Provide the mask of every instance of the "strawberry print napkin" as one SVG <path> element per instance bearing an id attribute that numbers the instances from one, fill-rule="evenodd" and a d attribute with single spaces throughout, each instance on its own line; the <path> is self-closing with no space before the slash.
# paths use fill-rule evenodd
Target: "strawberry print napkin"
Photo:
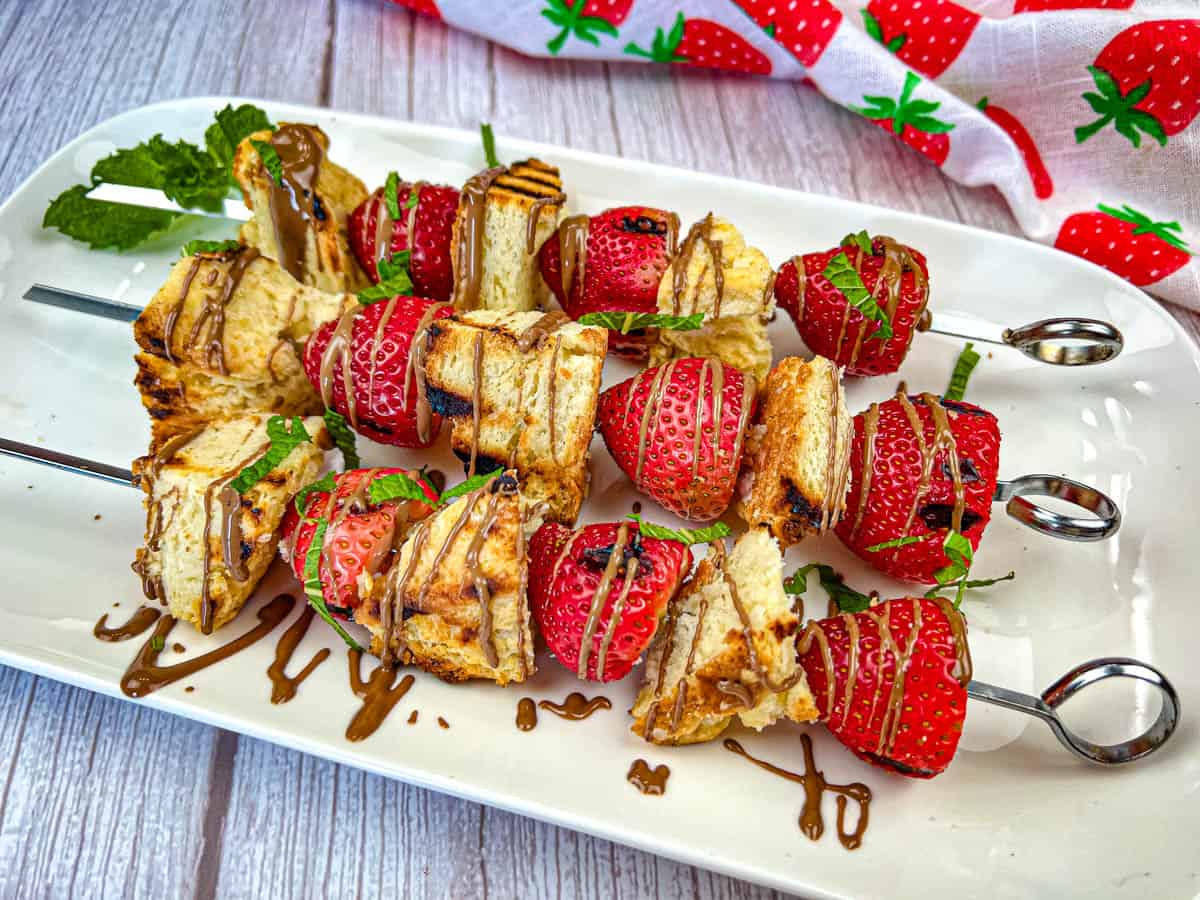
<path id="1" fill-rule="evenodd" d="M 508 0 L 502 5 L 463 0 L 393 0 L 530 55 L 635 61 L 702 67 L 788 79 L 808 78 L 823 95 L 874 122 L 965 185 L 995 184 L 1030 237 L 1082 257 L 1163 298 L 1200 310 L 1200 270 L 1188 242 L 1200 249 L 1200 91 L 1200 4 L 1195 0 Z"/>

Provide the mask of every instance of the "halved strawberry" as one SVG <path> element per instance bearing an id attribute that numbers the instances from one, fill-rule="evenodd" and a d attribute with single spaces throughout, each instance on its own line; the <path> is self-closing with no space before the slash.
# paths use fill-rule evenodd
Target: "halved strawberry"
<path id="1" fill-rule="evenodd" d="M 420 183 L 414 206 L 411 195 L 414 185 L 400 181 L 396 188 L 397 205 L 401 214 L 394 220 L 389 216 L 383 188 L 378 189 L 358 206 L 350 216 L 347 225 L 350 247 L 361 266 L 375 284 L 379 282 L 377 266 L 379 260 L 403 250 L 411 250 L 409 270 L 415 293 L 439 301 L 449 301 L 453 290 L 453 278 L 450 253 L 451 235 L 459 200 L 459 192 L 456 188 Z M 387 241 L 388 247 L 380 247 L 379 243 Z M 386 240 L 390 223 L 390 241 Z"/>
<path id="2" fill-rule="evenodd" d="M 798 639 L 799 656 L 821 717 L 834 736 L 859 757 L 883 769 L 910 777 L 930 778 L 944 771 L 954 756 L 965 719 L 967 696 L 965 687 L 971 676 L 965 619 L 945 600 L 908 597 L 884 601 L 864 611 L 811 622 Z"/>
<path id="3" fill-rule="evenodd" d="M 803 293 L 795 259 L 787 261 L 778 272 L 774 290 L 777 304 L 788 312 L 809 349 L 845 367 L 848 374 L 870 376 L 896 372 L 903 363 L 929 298 L 927 261 L 919 251 L 888 238 L 878 237 L 868 240 L 862 232 L 859 237 L 849 236 L 843 245 L 827 251 L 799 256 L 803 269 Z M 850 304 L 844 291 L 823 274 L 838 254 L 843 252 L 875 303 L 887 314 L 893 335 L 885 340 L 874 337 L 881 325 Z M 869 253 L 859 244 L 869 244 Z"/>
<path id="4" fill-rule="evenodd" d="M 998 472 L 1000 436 L 997 420 L 991 413 L 968 402 L 948 400 L 928 394 L 908 397 L 899 394 L 855 417 L 855 433 L 851 450 L 851 484 L 843 517 L 835 530 L 845 545 L 872 566 L 898 579 L 934 584 L 936 571 L 951 564 L 943 549 L 948 530 L 958 530 L 976 550 L 990 517 Z M 915 543 L 873 551 L 866 548 L 914 535 L 923 538 Z M 955 459 L 961 486 L 961 516 L 955 523 L 956 500 Z"/>
<path id="5" fill-rule="evenodd" d="M 742 458 L 746 428 L 755 408 L 755 378 L 716 359 L 683 358 L 652 368 L 601 393 L 596 423 L 611 454 L 638 489 L 669 510 L 685 518 L 705 520 L 719 516 L 730 504 Z"/>
<path id="6" fill-rule="evenodd" d="M 585 248 L 571 262 L 570 294 L 564 289 L 561 239 L 563 231 L 552 234 L 538 252 L 541 275 L 566 313 L 575 320 L 586 313 L 615 311 L 656 312 L 658 284 L 670 261 L 668 243 L 675 239 L 669 233 L 678 223 L 667 211 L 648 207 L 631 206 L 607 210 L 587 220 Z M 646 350 L 646 333 L 637 331 L 625 335 L 610 329 L 608 348 L 621 356 L 644 357 Z"/>
<path id="7" fill-rule="evenodd" d="M 350 470 L 336 476 L 332 490 L 315 490 L 298 498 L 305 514 L 298 512 L 295 504 L 289 506 L 281 526 L 280 554 L 302 584 L 305 580 L 306 559 L 320 519 L 327 522 L 318 570 L 324 599 L 331 613 L 340 618 L 349 619 L 360 602 L 358 580 L 365 571 L 374 574 L 386 571 L 392 561 L 393 547 L 398 543 L 396 531 L 430 514 L 439 492 L 420 473 L 396 468 Z M 369 500 L 369 486 L 375 479 L 394 473 L 403 473 L 418 483 L 427 495 L 429 504 L 411 500 L 397 500 L 376 504 Z"/>
<path id="8" fill-rule="evenodd" d="M 346 313 L 341 319 L 325 323 L 310 335 L 305 349 L 304 365 L 309 381 L 324 398 L 327 406 L 344 416 L 356 431 L 380 443 L 408 447 L 428 447 L 437 436 L 441 419 L 430 412 L 427 434 L 420 434 L 417 375 L 412 354 L 414 334 L 422 324 L 451 314 L 452 308 L 418 297 L 399 296 Z M 343 370 L 343 355 L 349 353 L 349 379 Z M 346 316 L 352 316 L 347 333 L 344 323 Z M 347 379 L 352 389 L 347 392 Z"/>
<path id="9" fill-rule="evenodd" d="M 614 681 L 625 677 L 650 643 L 665 608 L 692 566 L 692 553 L 682 542 L 642 537 L 637 523 L 595 524 L 573 531 L 557 523 L 547 522 L 533 535 L 529 547 L 529 596 L 531 608 L 549 648 L 563 665 L 589 681 Z"/>

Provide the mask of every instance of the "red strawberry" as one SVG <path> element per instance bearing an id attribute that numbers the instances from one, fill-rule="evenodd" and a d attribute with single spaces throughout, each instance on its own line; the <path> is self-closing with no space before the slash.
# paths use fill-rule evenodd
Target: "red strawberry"
<path id="1" fill-rule="evenodd" d="M 652 639 L 665 608 L 693 564 L 689 547 L 676 541 L 642 538 L 637 523 L 592 524 L 574 532 L 561 524 L 549 522 L 541 526 L 529 542 L 529 596 L 531 608 L 549 648 L 564 666 L 589 680 L 605 682 L 621 679 L 627 675 Z M 612 560 L 614 553 L 620 553 L 615 564 Z M 585 662 L 580 672 L 581 655 Z"/>
<path id="2" fill-rule="evenodd" d="M 422 323 L 451 314 L 451 308 L 423 298 L 401 296 L 349 311 L 338 320 L 327 322 L 310 335 L 305 349 L 304 365 L 310 384 L 322 394 L 327 406 L 343 415 L 356 430 L 375 441 L 403 447 L 427 447 L 436 437 L 441 419 L 431 415 L 428 431 L 423 440 L 418 427 L 418 385 L 411 352 L 414 334 Z M 352 388 L 353 404 L 348 403 L 343 361 L 343 352 L 349 352 L 349 379 Z M 323 389 L 321 376 L 323 365 L 331 376 Z"/>
<path id="3" fill-rule="evenodd" d="M 949 0 L 871 0 L 862 14 L 867 32 L 911 68 L 931 78 L 935 78 L 944 72 L 958 56 L 970 38 L 981 16 Z"/>
<path id="4" fill-rule="evenodd" d="M 988 101 L 985 96 L 977 105 L 987 116 L 1009 135 L 1021 154 L 1030 177 L 1036 198 L 1044 200 L 1053 194 L 1053 182 L 1031 137 L 1020 121 L 1008 111 Z"/>
<path id="5" fill-rule="evenodd" d="M 1117 131 L 1136 147 L 1140 146 L 1140 130 L 1166 147 L 1168 136 L 1181 132 L 1200 112 L 1200 91 L 1196 88 L 1200 77 L 1200 19 L 1144 21 L 1119 33 L 1105 46 L 1089 68 L 1098 93 L 1087 92 L 1082 97 L 1101 118 L 1074 131 L 1077 142 L 1082 143 L 1111 123 Z"/>
<path id="6" fill-rule="evenodd" d="M 1135 0 L 1015 0 L 1014 13 L 1068 10 L 1079 9 L 1130 9 L 1133 5 Z"/>
<path id="7" fill-rule="evenodd" d="M 844 245 L 825 252 L 808 254 L 799 258 L 804 274 L 804 292 L 802 298 L 795 258 L 787 262 L 779 270 L 774 289 L 777 304 L 788 312 L 809 349 L 845 367 L 849 374 L 871 376 L 896 372 L 903 362 L 928 301 L 928 272 L 925 258 L 920 252 L 887 238 L 875 237 L 867 254 L 855 240 L 866 240 L 864 232 L 861 238 L 848 237 Z M 882 341 L 871 336 L 882 326 L 848 303 L 845 294 L 823 274 L 833 258 L 843 252 L 880 308 L 887 313 L 894 336 Z"/>
<path id="8" fill-rule="evenodd" d="M 657 29 L 651 50 L 647 51 L 633 43 L 626 45 L 623 52 L 663 63 L 684 63 L 689 65 L 743 73 L 767 75 L 771 73 L 770 60 L 735 31 L 719 23 L 704 19 L 685 19 L 684 13 L 679 13 L 669 34 L 665 34 L 662 28 Z"/>
<path id="9" fill-rule="evenodd" d="M 859 757 L 883 769 L 915 778 L 930 778 L 944 771 L 954 756 L 965 719 L 967 696 L 965 687 L 971 676 L 964 618 L 947 600 L 908 598 L 887 600 L 859 613 L 845 614 L 810 623 L 799 639 L 800 659 L 822 719 L 834 736 Z"/>
<path id="10" fill-rule="evenodd" d="M 719 516 L 730 504 L 743 453 L 746 426 L 754 410 L 756 386 L 752 377 L 715 359 L 683 358 L 647 370 L 601 393 L 597 417 L 598 427 L 613 458 L 638 489 L 669 510 L 685 518 L 705 520 Z"/>
<path id="11" fill-rule="evenodd" d="M 392 0 L 392 2 L 410 9 L 416 12 L 431 16 L 440 20 L 442 17 L 435 0 Z"/>
<path id="12" fill-rule="evenodd" d="M 348 234 L 351 247 L 359 263 L 374 283 L 378 283 L 377 261 L 405 249 L 411 250 L 409 270 L 415 294 L 441 301 L 448 301 L 452 295 L 453 283 L 450 249 L 452 228 L 458 208 L 459 190 L 450 187 L 421 184 L 415 207 L 408 207 L 412 185 L 401 182 L 397 189 L 397 200 L 401 215 L 392 223 L 391 239 L 387 248 L 376 246 L 382 236 L 380 230 L 391 221 L 384 199 L 384 188 L 378 189 L 351 214 L 348 221 Z M 409 235 L 410 222 L 415 235 Z"/>
<path id="13" fill-rule="evenodd" d="M 828 0 L 803 0 L 799 2 L 782 3 L 777 0 L 734 0 L 744 11 L 778 43 L 794 55 L 801 64 L 807 67 L 815 65 L 834 35 L 842 18 L 841 12 Z"/>
<path id="14" fill-rule="evenodd" d="M 570 296 L 563 291 L 560 233 L 553 234 L 539 250 L 539 264 L 543 278 L 569 316 L 576 319 L 587 313 L 618 310 L 654 313 L 657 309 L 657 293 L 659 282 L 669 263 L 668 232 L 673 226 L 670 214 L 662 210 L 646 207 L 623 207 L 606 211 L 588 221 L 586 248 L 576 265 Z M 609 348 L 623 356 L 644 356 L 647 342 L 643 332 L 626 335 L 610 330 Z"/>
<path id="15" fill-rule="evenodd" d="M 303 584 L 307 556 L 320 519 L 327 521 L 318 571 L 325 601 L 331 612 L 341 618 L 349 619 L 360 602 L 358 579 L 365 570 L 376 574 L 387 569 L 397 536 L 396 529 L 428 516 L 439 494 L 419 473 L 395 468 L 349 470 L 337 476 L 333 492 L 317 490 L 299 499 L 306 513 L 301 517 L 294 505 L 289 505 L 281 527 L 280 554 Z M 373 505 L 368 496 L 369 486 L 376 478 L 402 472 L 419 483 L 429 498 L 429 505 L 417 501 L 397 500 Z"/>
<path id="16" fill-rule="evenodd" d="M 558 54 L 570 35 L 593 45 L 600 45 L 596 32 L 615 38 L 618 34 L 617 27 L 626 19 L 634 0 L 547 0 L 547 4 L 540 14 L 554 25 L 561 28 L 557 35 L 546 44 L 551 54 Z"/>
<path id="17" fill-rule="evenodd" d="M 892 131 L 904 142 L 940 166 L 944 163 L 949 153 L 950 143 L 947 133 L 955 128 L 954 124 L 935 119 L 931 114 L 941 106 L 939 102 L 912 99 L 912 93 L 921 80 L 916 74 L 909 72 L 898 101 L 887 97 L 867 95 L 862 99 L 870 105 L 862 108 L 850 107 L 882 128 Z"/>
<path id="18" fill-rule="evenodd" d="M 975 550 L 990 518 L 998 471 L 1000 436 L 997 420 L 992 414 L 968 402 L 947 400 L 928 394 L 910 397 L 899 394 L 855 417 L 855 432 L 851 450 L 851 480 L 845 512 L 835 531 L 847 547 L 877 569 L 900 580 L 935 583 L 934 573 L 951 563 L 942 549 L 948 530 L 955 527 L 956 496 L 953 461 L 957 457 L 964 506 L 957 529 Z M 924 540 L 900 547 L 871 551 L 869 547 L 907 536 L 922 536 Z M 919 435 L 914 428 L 913 418 L 921 426 Z"/>
<path id="19" fill-rule="evenodd" d="M 1073 214 L 1064 221 L 1055 241 L 1055 248 L 1086 258 L 1138 286 L 1144 286 L 1161 280 L 1187 264 L 1191 255 L 1180 235 L 1182 230 L 1179 222 L 1155 222 L 1144 214 L 1126 205 L 1120 210 L 1100 204 L 1099 211 Z"/>

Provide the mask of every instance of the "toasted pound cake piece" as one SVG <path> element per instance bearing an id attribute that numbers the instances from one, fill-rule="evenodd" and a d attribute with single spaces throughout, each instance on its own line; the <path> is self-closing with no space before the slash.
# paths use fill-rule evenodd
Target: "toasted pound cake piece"
<path id="1" fill-rule="evenodd" d="M 327 157 L 328 137 L 317 126 L 282 122 L 277 130 L 257 132 L 239 143 L 231 169 L 254 216 L 242 227 L 241 240 L 277 262 L 297 281 L 330 292 L 352 292 L 365 288 L 370 283 L 349 249 L 346 227 L 349 215 L 369 194 L 363 182 Z M 279 162 L 279 181 L 263 163 L 254 141 L 271 145 Z"/>
<path id="2" fill-rule="evenodd" d="M 372 631 L 371 653 L 417 666 L 451 683 L 484 678 L 502 685 L 524 682 L 536 669 L 527 595 L 527 541 L 541 521 L 537 508 L 522 497 L 513 473 L 505 473 L 475 492 L 459 498 L 412 528 L 387 573 L 372 578 L 364 574 L 364 596 L 371 598 L 356 609 L 355 620 Z"/>
<path id="3" fill-rule="evenodd" d="M 766 527 L 786 548 L 808 535 L 822 533 L 836 526 L 844 511 L 849 483 L 850 448 L 853 436 L 853 419 L 846 407 L 839 369 L 830 360 L 819 356 L 808 362 L 798 357 L 786 357 L 771 370 L 764 386 L 756 422 L 747 433 L 745 461 L 740 486 L 744 494 L 737 510 L 750 527 Z"/>
<path id="4" fill-rule="evenodd" d="M 324 407 L 307 379 L 302 364 L 302 342 L 317 325 L 336 317 L 345 303 L 354 301 L 344 295 L 330 294 L 299 284 L 275 263 L 250 246 L 224 253 L 203 253 L 181 259 L 173 267 L 167 279 L 134 323 L 134 337 L 141 350 L 135 357 L 139 371 L 134 379 L 152 421 L 152 451 L 173 435 L 191 431 L 216 418 L 251 411 L 298 415 L 319 414 Z"/>
<path id="5" fill-rule="evenodd" d="M 816 720 L 818 711 L 797 659 L 794 640 L 800 622 L 782 585 L 782 558 L 776 541 L 763 529 L 752 529 L 741 536 L 728 556 L 716 544 L 672 603 L 647 654 L 645 679 L 631 711 L 635 721 L 630 730 L 649 741 L 661 744 L 686 744 L 712 740 L 726 728 L 735 715 L 747 726 L 760 729 L 784 717 L 800 722 Z"/>
<path id="6" fill-rule="evenodd" d="M 493 168 L 475 175 L 463 186 L 452 234 L 451 252 L 454 274 L 454 305 L 458 309 L 530 310 L 544 306 L 549 294 L 537 262 L 537 249 L 555 231 L 561 207 L 566 200 L 558 168 L 531 158 L 504 168 Z"/>
<path id="7" fill-rule="evenodd" d="M 289 502 L 301 488 L 315 479 L 330 441 L 320 417 L 301 420 L 312 441 L 301 443 L 259 481 L 240 495 L 230 486 L 244 468 L 259 460 L 271 446 L 265 414 L 247 414 L 213 422 L 194 433 L 180 435 L 167 442 L 156 454 L 134 460 L 133 470 L 146 495 L 147 524 L 145 544 L 137 553 L 133 568 L 141 577 L 146 598 L 166 605 L 175 618 L 192 623 L 205 634 L 231 621 L 254 590 L 273 559 L 278 542 L 278 529 Z"/>
<path id="8" fill-rule="evenodd" d="M 606 329 L 579 325 L 559 313 L 476 310 L 433 321 L 426 331 L 424 344 L 417 347 L 430 408 L 451 424 L 451 449 L 466 463 L 468 472 L 486 472 L 509 467 L 516 469 L 525 499 L 547 504 L 546 519 L 572 524 L 587 494 L 589 453 L 607 339 Z"/>
<path id="9" fill-rule="evenodd" d="M 761 385 L 771 365 L 771 347 L 765 328 L 775 308 L 773 291 L 774 273 L 765 254 L 746 243 L 739 231 L 730 223 L 710 213 L 691 227 L 658 284 L 658 313 L 672 315 L 705 314 L 702 328 L 690 331 L 657 330 L 650 343 L 650 366 L 657 366 L 672 358 L 716 356 L 730 365 L 753 374 Z"/>

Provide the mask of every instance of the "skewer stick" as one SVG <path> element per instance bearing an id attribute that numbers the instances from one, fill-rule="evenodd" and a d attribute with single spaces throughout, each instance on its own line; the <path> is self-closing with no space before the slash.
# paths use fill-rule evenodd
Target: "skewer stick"
<path id="1" fill-rule="evenodd" d="M 24 460 L 126 486 L 133 487 L 133 473 L 128 469 L 124 469 L 95 461 L 0 437 L 0 455 Z"/>

